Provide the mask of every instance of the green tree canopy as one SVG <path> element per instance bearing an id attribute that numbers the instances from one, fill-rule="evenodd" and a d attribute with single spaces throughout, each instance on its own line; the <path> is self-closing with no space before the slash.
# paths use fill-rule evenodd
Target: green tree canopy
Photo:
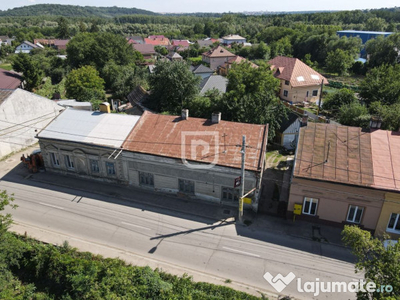
<path id="1" fill-rule="evenodd" d="M 37 61 L 33 60 L 30 54 L 20 53 L 14 57 L 12 64 L 13 69 L 18 72 L 23 72 L 23 78 L 26 83 L 25 87 L 29 92 L 38 87 L 43 77 L 41 66 Z"/>
<path id="2" fill-rule="evenodd" d="M 357 259 L 356 268 L 356 272 L 365 272 L 364 276 L 367 282 L 374 282 L 378 288 L 384 285 L 391 285 L 393 288 L 393 292 L 387 293 L 384 288 L 382 292 L 371 292 L 373 293 L 359 291 L 357 294 L 357 299 L 361 300 L 368 299 L 381 299 L 383 300 L 400 299 L 400 243 L 394 244 L 389 244 L 386 249 L 381 240 L 372 237 L 370 232 L 363 230 L 356 226 L 345 226 L 345 227 L 342 233 L 345 245 L 350 247 Z"/>
<path id="3" fill-rule="evenodd" d="M 342 50 L 343 49 L 337 49 L 334 51 L 332 51 L 328 53 L 326 60 L 326 65 L 328 70 L 332 72 L 336 73 L 341 76 L 342 75 L 347 73 L 347 72 L 352 66 L 354 62 L 354 57 L 350 52 Z"/>
<path id="4" fill-rule="evenodd" d="M 93 102 L 95 109 L 99 102 L 105 99 L 104 85 L 104 81 L 99 75 L 98 71 L 94 67 L 90 66 L 84 66 L 80 68 L 73 70 L 67 75 L 65 85 L 66 91 L 66 95 L 68 98 L 75 99 L 78 101 L 88 101 Z"/>
<path id="5" fill-rule="evenodd" d="M 384 64 L 394 65 L 399 63 L 399 59 L 400 55 L 399 53 L 400 47 L 400 33 L 394 33 L 387 37 L 379 36 L 377 38 L 367 41 L 366 46 L 366 52 L 368 53 L 369 57 L 368 63 L 371 68 L 380 66 Z"/>
<path id="6" fill-rule="evenodd" d="M 323 109 L 326 110 L 330 110 L 334 116 L 335 115 L 337 114 L 339 109 L 341 106 L 350 104 L 356 101 L 357 101 L 357 97 L 355 95 L 353 91 L 345 88 L 343 88 L 327 95 L 324 100 L 323 105 Z"/>
<path id="7" fill-rule="evenodd" d="M 64 17 L 60 17 L 59 21 L 58 19 L 57 35 L 59 38 L 64 39 L 69 37 L 70 35 L 69 31 L 69 27 L 68 20 Z"/>
<path id="8" fill-rule="evenodd" d="M 149 106 L 159 112 L 168 112 L 172 114 L 180 114 L 182 108 L 189 107 L 190 104 L 199 93 L 199 89 L 200 77 L 196 76 L 190 71 L 187 63 L 182 61 L 157 61 L 154 71 L 149 77 L 149 82 L 151 93 L 149 100 Z"/>
<path id="9" fill-rule="evenodd" d="M 360 85 L 360 95 L 367 105 L 373 102 L 380 102 L 384 105 L 390 105 L 396 103 L 400 103 L 400 65 L 390 66 L 392 65 L 382 65 L 382 66 L 372 69 L 368 72 L 365 78 Z"/>
<path id="10" fill-rule="evenodd" d="M 126 39 L 122 36 L 111 33 L 102 32 L 96 33 L 90 33 L 84 32 L 76 35 L 67 45 L 67 58 L 71 67 L 76 68 L 88 65 L 96 66 L 97 70 L 101 71 L 108 61 L 112 60 L 119 65 L 126 65 L 142 60 L 143 56 L 138 52 L 133 49 L 132 45 L 128 44 Z"/>
<path id="11" fill-rule="evenodd" d="M 223 97 L 219 106 L 219 110 L 223 112 L 222 117 L 227 120 L 240 122 L 262 124 L 269 123 L 269 138 L 272 139 L 275 134 L 275 130 L 278 129 L 283 118 L 286 118 L 286 109 L 277 96 L 277 92 L 279 89 L 279 80 L 274 77 L 272 72 L 266 64 L 262 65 L 258 68 L 254 68 L 247 62 L 233 65 L 228 74 L 229 81 L 226 94 Z"/>
<path id="12" fill-rule="evenodd" d="M 361 104 L 357 101 L 351 103 L 346 105 L 342 105 L 339 110 L 338 116 L 338 120 L 340 124 L 365 128 L 369 128 L 370 116 L 367 107 Z"/>

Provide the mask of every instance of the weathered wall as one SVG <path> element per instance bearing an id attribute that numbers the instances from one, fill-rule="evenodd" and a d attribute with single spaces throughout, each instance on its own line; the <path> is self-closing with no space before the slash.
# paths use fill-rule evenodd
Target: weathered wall
<path id="1" fill-rule="evenodd" d="M 18 151 L 39 141 L 34 137 L 61 112 L 64 108 L 58 105 L 53 101 L 48 99 L 20 89 L 16 89 L 0 106 L 0 128 L 1 132 L 0 147 L 0 157 L 4 156 L 15 151 Z"/>
<path id="2" fill-rule="evenodd" d="M 346 185 L 299 178 L 293 178 L 291 186 L 288 207 L 288 216 L 292 216 L 295 202 L 303 205 L 304 197 L 315 198 L 319 199 L 316 216 L 313 218 L 325 221 L 329 223 L 334 223 L 341 224 L 346 223 L 347 216 L 350 205 L 364 207 L 364 210 L 360 225 L 370 230 L 375 230 L 381 211 L 384 197 L 384 193 L 378 190 Z"/>
<path id="3" fill-rule="evenodd" d="M 377 226 L 376 227 L 375 235 L 379 237 L 383 237 L 384 233 L 389 234 L 390 238 L 398 240 L 400 237 L 400 232 L 397 233 L 393 232 L 387 231 L 387 227 L 392 213 L 400 214 L 400 193 L 385 193 L 385 200 L 383 204 L 382 209 Z"/>

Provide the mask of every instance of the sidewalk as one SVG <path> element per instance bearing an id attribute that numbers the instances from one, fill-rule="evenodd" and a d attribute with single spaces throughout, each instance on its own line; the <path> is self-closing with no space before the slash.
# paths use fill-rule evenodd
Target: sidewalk
<path id="1" fill-rule="evenodd" d="M 166 214 L 173 212 L 193 217 L 200 218 L 211 224 L 217 221 L 237 217 L 237 208 L 232 206 L 228 206 L 205 201 L 192 199 L 185 197 L 179 197 L 175 195 L 162 193 L 136 187 L 126 186 L 72 176 L 68 176 L 47 172 L 31 173 L 19 162 L 19 158 L 22 154 L 18 153 L 4 161 L 0 161 L 0 175 L 5 175 L 1 180 L 15 181 L 27 180 L 48 185 L 47 188 L 60 187 L 66 190 L 71 189 L 77 190 L 81 192 L 78 196 L 85 197 L 85 195 L 90 193 L 100 195 L 107 200 L 107 197 L 114 198 L 124 201 L 128 201 L 132 204 L 150 206 L 164 210 Z M 310 240 L 327 244 L 342 246 L 341 237 L 341 228 L 334 227 L 321 224 L 314 224 L 309 222 L 298 220 L 287 220 L 274 216 L 262 214 L 256 214 L 251 211 L 245 211 L 244 214 L 248 230 L 260 231 Z M 31 149 L 24 152 L 32 151 Z"/>

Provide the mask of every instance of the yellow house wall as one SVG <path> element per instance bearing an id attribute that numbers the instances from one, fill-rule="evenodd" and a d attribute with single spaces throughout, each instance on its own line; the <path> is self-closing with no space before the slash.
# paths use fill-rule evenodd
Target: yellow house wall
<path id="1" fill-rule="evenodd" d="M 400 193 L 385 193 L 385 200 L 383 204 L 380 216 L 377 225 L 375 233 L 375 236 L 379 237 L 383 237 L 385 233 L 389 235 L 391 239 L 396 239 L 396 240 L 400 238 L 400 234 L 393 233 L 389 232 L 386 231 L 388 223 L 389 223 L 389 219 L 392 213 L 395 213 L 400 214 Z"/>
<path id="2" fill-rule="evenodd" d="M 311 102 L 315 102 L 320 99 L 319 98 L 320 94 L 320 85 L 301 87 L 295 87 L 295 88 L 290 85 L 286 85 L 284 80 L 281 80 L 280 91 L 280 98 L 287 101 L 291 101 L 293 104 L 298 103 L 305 101 Z M 317 90 L 317 96 L 312 96 L 312 94 L 313 90 Z M 286 98 L 284 95 L 284 90 L 288 90 L 288 95 Z M 307 91 L 309 92 L 309 96 L 307 98 Z"/>

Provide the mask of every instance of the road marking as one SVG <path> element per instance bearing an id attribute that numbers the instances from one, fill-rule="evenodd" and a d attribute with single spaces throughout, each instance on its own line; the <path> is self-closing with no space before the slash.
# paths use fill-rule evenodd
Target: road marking
<path id="1" fill-rule="evenodd" d="M 40 202 L 39 203 L 39 204 L 50 207 L 63 210 L 65 209 L 62 207 L 52 205 Z"/>
<path id="2" fill-rule="evenodd" d="M 254 254 L 247 252 L 234 249 L 226 247 L 223 247 L 224 249 L 239 253 L 255 257 L 260 257 L 260 255 Z"/>
<path id="3" fill-rule="evenodd" d="M 147 230 L 152 230 L 149 228 L 138 225 L 130 223 L 125 222 L 121 222 L 122 224 L 136 227 L 141 228 Z"/>

